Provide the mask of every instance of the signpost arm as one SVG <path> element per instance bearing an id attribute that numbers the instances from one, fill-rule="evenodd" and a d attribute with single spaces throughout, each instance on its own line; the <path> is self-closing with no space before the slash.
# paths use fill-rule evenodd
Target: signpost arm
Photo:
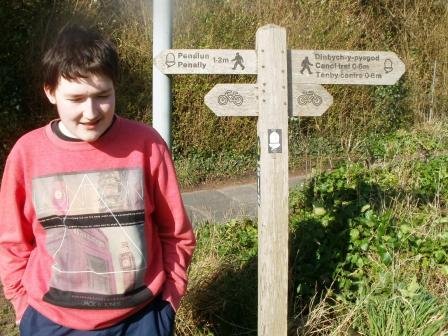
<path id="1" fill-rule="evenodd" d="M 153 125 L 165 141 L 170 148 L 171 146 L 171 83 L 169 77 L 163 74 L 156 66 L 154 61 L 153 68 L 153 95 L 152 99 L 153 115 Z M 157 56 L 163 50 L 171 48 L 172 40 L 172 0 L 153 0 L 153 58 Z"/>
<path id="2" fill-rule="evenodd" d="M 259 245 L 258 262 L 258 335 L 287 335 L 287 299 L 288 277 L 288 91 L 286 29 L 273 25 L 268 25 L 258 29 L 256 37 L 258 64 L 259 115 L 257 127 L 260 150 L 258 180 L 259 187 L 258 224 Z"/>

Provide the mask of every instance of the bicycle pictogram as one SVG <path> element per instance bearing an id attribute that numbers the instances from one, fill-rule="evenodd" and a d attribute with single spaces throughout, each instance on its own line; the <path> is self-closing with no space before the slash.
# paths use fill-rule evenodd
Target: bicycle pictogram
<path id="1" fill-rule="evenodd" d="M 242 96 L 236 91 L 231 90 L 227 90 L 223 95 L 219 95 L 218 98 L 218 103 L 221 105 L 226 105 L 230 102 L 238 106 L 242 105 L 242 104 L 244 100 Z"/>
<path id="2" fill-rule="evenodd" d="M 317 106 L 321 105 L 323 100 L 322 97 L 317 94 L 313 91 L 311 90 L 307 90 L 309 91 L 303 91 L 303 94 L 297 97 L 297 98 L 299 105 L 305 105 L 311 103 L 312 103 L 316 106 Z"/>

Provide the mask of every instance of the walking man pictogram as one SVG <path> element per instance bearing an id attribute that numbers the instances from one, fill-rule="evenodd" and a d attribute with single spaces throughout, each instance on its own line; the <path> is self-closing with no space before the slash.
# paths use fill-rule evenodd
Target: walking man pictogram
<path id="1" fill-rule="evenodd" d="M 304 70 L 308 70 L 309 74 L 313 74 L 312 73 L 310 69 L 310 66 L 313 66 L 313 64 L 311 64 L 308 57 L 305 57 L 305 58 L 302 62 L 301 64 L 302 68 L 300 72 L 302 75 L 304 71 Z"/>
<path id="2" fill-rule="evenodd" d="M 244 62 L 243 57 L 237 52 L 234 58 L 234 59 L 230 60 L 233 62 L 234 61 L 235 63 L 233 68 L 231 69 L 236 70 L 236 68 L 239 64 L 241 67 L 243 71 L 245 67 L 244 66 L 242 63 Z"/>

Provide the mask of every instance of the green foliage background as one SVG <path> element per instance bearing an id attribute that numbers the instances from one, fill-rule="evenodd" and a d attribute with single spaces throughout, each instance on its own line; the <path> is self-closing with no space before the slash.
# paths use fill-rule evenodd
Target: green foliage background
<path id="1" fill-rule="evenodd" d="M 290 122 L 291 168 L 301 168 L 306 164 L 313 165 L 362 156 L 366 142 L 383 136 L 401 127 L 407 127 L 429 119 L 444 117 L 448 104 L 448 47 L 445 39 L 448 34 L 448 2 L 441 0 L 414 0 L 410 1 L 376 0 L 319 0 L 196 0 L 186 1 L 176 0 L 174 4 L 174 48 L 230 48 L 253 49 L 255 45 L 255 31 L 262 25 L 272 23 L 285 27 L 288 33 L 288 47 L 293 49 L 393 50 L 406 63 L 406 74 L 395 86 L 326 86 L 334 98 L 334 105 L 321 118 L 303 118 Z M 1 29 L 0 52 L 0 116 L 2 145 L 0 155 L 1 163 L 18 137 L 28 130 L 40 126 L 55 117 L 55 113 L 43 97 L 39 71 L 39 62 L 43 52 L 61 26 L 69 20 L 77 20 L 100 28 L 117 43 L 122 59 L 121 83 L 118 88 L 118 113 L 151 124 L 152 78 L 152 2 L 140 0 L 25 0 L 1 2 L 0 9 Z M 256 82 L 256 76 L 199 76 L 173 76 L 173 151 L 183 185 L 194 185 L 208 179 L 217 179 L 254 172 L 256 157 L 256 118 L 218 118 L 203 104 L 203 97 L 216 83 L 237 82 Z M 206 172 L 198 172 L 201 166 Z"/>

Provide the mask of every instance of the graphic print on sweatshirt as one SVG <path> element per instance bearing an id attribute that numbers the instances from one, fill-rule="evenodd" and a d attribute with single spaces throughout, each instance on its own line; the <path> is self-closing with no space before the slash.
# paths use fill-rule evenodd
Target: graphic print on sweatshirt
<path id="1" fill-rule="evenodd" d="M 88 309 L 103 309 L 131 307 L 148 300 L 152 295 L 143 283 L 147 265 L 147 248 L 144 231 L 144 193 L 142 169 L 121 169 L 90 172 L 81 172 L 40 177 L 33 180 L 33 199 L 37 215 L 46 232 L 46 247 L 49 254 L 53 259 L 50 289 L 44 296 L 44 300 L 53 304 L 65 307 Z"/>

